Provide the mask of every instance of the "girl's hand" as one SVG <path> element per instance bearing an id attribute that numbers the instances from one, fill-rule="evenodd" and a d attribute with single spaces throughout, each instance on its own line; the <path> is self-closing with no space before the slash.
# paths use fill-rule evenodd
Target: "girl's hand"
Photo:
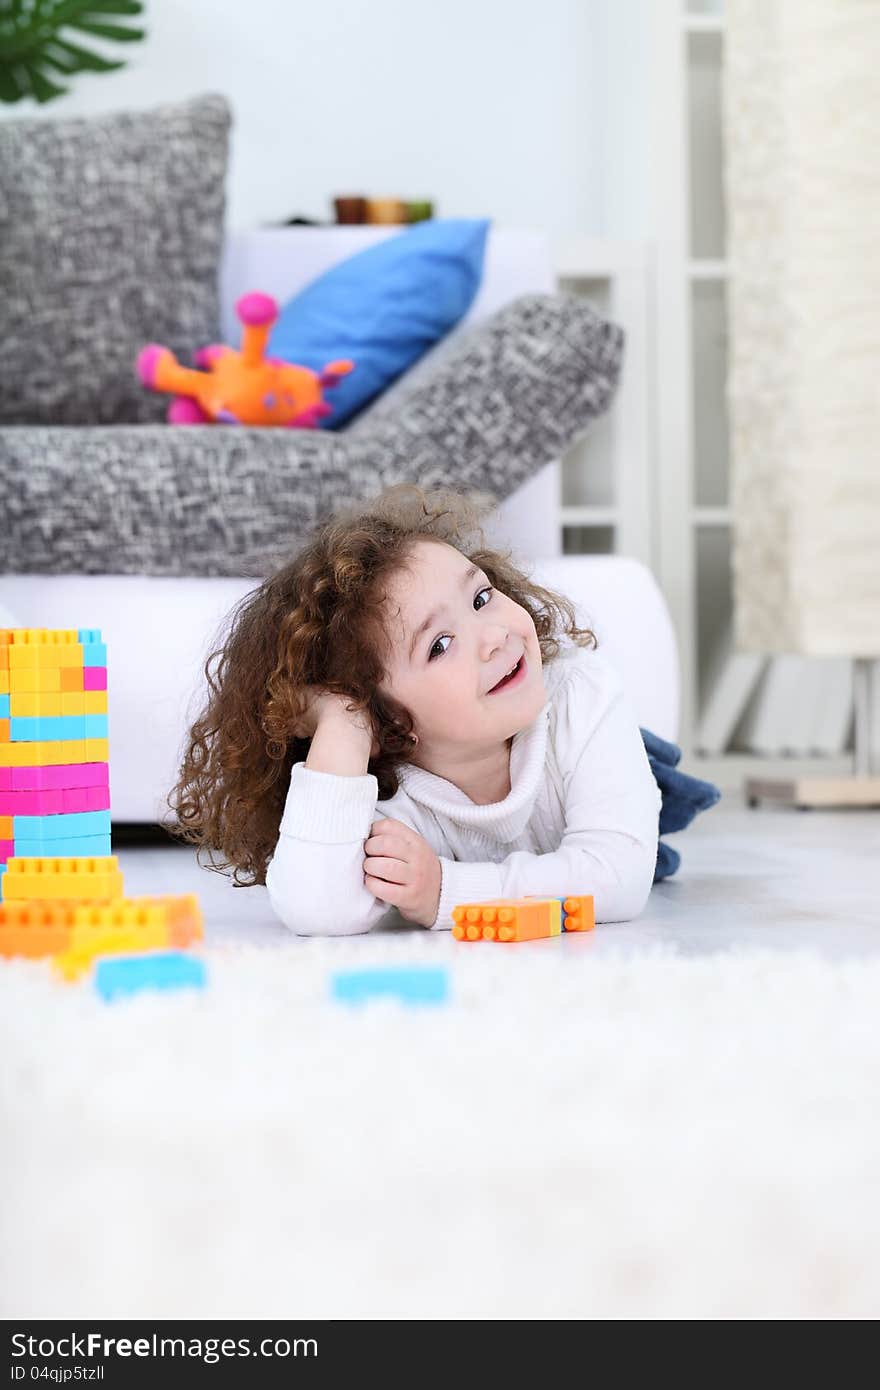
<path id="1" fill-rule="evenodd" d="M 349 709 L 351 697 L 329 692 L 318 686 L 306 687 L 307 704 L 304 713 L 293 727 L 293 735 L 298 738 L 313 738 L 320 724 L 338 721 L 356 728 L 360 731 L 372 733 L 367 716 L 363 711 Z M 379 750 L 375 738 L 373 738 L 370 757 L 376 756 Z"/>
<path id="2" fill-rule="evenodd" d="M 439 859 L 422 836 L 410 827 L 394 819 L 381 819 L 372 824 L 370 837 L 365 841 L 364 880 L 366 888 L 377 898 L 394 906 L 406 920 L 428 927 L 434 926 L 438 911 L 442 873 Z"/>

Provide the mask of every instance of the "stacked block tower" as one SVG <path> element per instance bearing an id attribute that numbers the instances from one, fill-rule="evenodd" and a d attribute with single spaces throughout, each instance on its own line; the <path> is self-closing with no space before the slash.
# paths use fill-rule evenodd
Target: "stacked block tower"
<path id="1" fill-rule="evenodd" d="M 98 629 L 0 629 L 0 898 L 4 897 L 2 876 L 11 858 L 90 858 L 110 856 L 110 816 L 106 649 Z"/>
<path id="2" fill-rule="evenodd" d="M 97 629 L 0 629 L 0 957 L 51 958 L 62 979 L 75 980 L 93 971 L 97 990 L 106 1000 L 145 989 L 204 984 L 205 967 L 188 949 L 204 939 L 203 921 L 196 896 L 124 898 L 122 873 L 111 849 L 106 648 Z"/>

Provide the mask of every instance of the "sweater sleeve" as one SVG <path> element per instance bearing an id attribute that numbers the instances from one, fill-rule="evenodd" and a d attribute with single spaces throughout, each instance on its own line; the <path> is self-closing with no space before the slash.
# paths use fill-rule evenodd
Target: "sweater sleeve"
<path id="1" fill-rule="evenodd" d="M 310 769 L 300 763 L 294 764 L 276 849 L 267 871 L 266 885 L 273 910 L 290 931 L 303 935 L 352 935 L 367 932 L 390 910 L 388 904 L 374 897 L 364 885 L 364 845 L 376 813 L 378 786 L 375 775 L 345 776 Z"/>
<path id="2" fill-rule="evenodd" d="M 565 825 L 559 848 L 551 853 L 513 852 L 500 862 L 458 862 L 441 856 L 442 884 L 435 928 L 451 929 L 453 907 L 462 903 L 537 895 L 555 896 L 593 894 L 597 921 L 629 920 L 642 912 L 652 885 L 657 852 L 661 796 L 649 764 L 636 718 L 625 700 L 618 678 L 603 665 L 585 662 L 576 666 L 560 692 L 553 737 L 565 795 Z"/>

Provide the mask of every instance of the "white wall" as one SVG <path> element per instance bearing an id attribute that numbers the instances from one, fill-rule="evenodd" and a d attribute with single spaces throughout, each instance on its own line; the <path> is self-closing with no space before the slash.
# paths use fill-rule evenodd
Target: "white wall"
<path id="1" fill-rule="evenodd" d="M 234 227 L 282 221 L 295 214 L 330 220 L 332 194 L 352 192 L 434 198 L 440 216 L 487 215 L 506 225 L 540 228 L 554 234 L 603 231 L 602 66 L 595 39 L 596 11 L 606 0 L 295 0 L 147 0 L 148 41 L 125 48 L 128 66 L 116 75 L 79 75 L 70 95 L 42 108 L 23 103 L 2 112 L 5 119 L 37 114 L 50 118 L 156 105 L 213 89 L 230 97 L 235 113 L 228 218 Z"/>

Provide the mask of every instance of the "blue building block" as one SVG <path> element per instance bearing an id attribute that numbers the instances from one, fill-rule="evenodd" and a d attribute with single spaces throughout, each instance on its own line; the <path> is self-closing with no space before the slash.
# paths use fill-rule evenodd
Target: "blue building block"
<path id="1" fill-rule="evenodd" d="M 395 968 L 369 968 L 334 973 L 331 979 L 331 995 L 336 1001 L 351 1004 L 361 1004 L 372 998 L 393 997 L 405 1004 L 441 1004 L 447 1002 L 449 996 L 448 973 L 445 968 L 416 966 Z"/>
<path id="2" fill-rule="evenodd" d="M 108 738 L 108 716 L 104 714 L 85 715 L 35 716 L 19 716 L 10 718 L 10 741 L 18 742 L 72 740 L 86 738 Z"/>
<path id="3" fill-rule="evenodd" d="M 84 667 L 105 667 L 107 664 L 107 646 L 99 641 L 98 642 L 86 643 L 83 644 L 83 663 Z"/>
<path id="4" fill-rule="evenodd" d="M 168 990 L 182 988 L 204 988 L 207 976 L 205 964 L 199 957 L 185 951 L 168 951 L 99 958 L 96 962 L 94 979 L 96 990 L 106 1002 L 147 990 Z"/>
<path id="5" fill-rule="evenodd" d="M 82 644 L 88 645 L 102 642 L 101 629 L 80 629 L 77 633 L 77 641 Z"/>
<path id="6" fill-rule="evenodd" d="M 0 694 L 0 718 L 10 718 L 10 703 L 11 697 L 9 693 Z"/>
<path id="7" fill-rule="evenodd" d="M 111 814 L 109 810 L 39 815 L 13 815 L 13 839 L 50 841 L 100 835 L 111 835 Z"/>
<path id="8" fill-rule="evenodd" d="M 10 738 L 11 742 L 54 741 L 81 739 L 85 738 L 85 715 L 44 716 L 13 716 L 10 721 Z"/>
<path id="9" fill-rule="evenodd" d="M 61 839 L 30 838 L 14 839 L 15 857 L 105 857 L 111 854 L 111 835 L 107 834 Z"/>

